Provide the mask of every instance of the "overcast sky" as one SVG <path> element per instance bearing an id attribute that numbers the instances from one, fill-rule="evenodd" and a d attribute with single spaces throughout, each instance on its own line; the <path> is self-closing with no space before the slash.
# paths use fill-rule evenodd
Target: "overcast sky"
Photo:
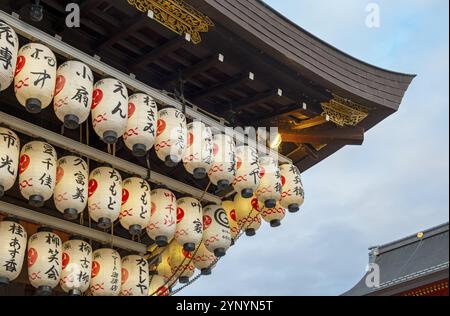
<path id="1" fill-rule="evenodd" d="M 212 276 L 202 278 L 180 294 L 190 295 L 338 295 L 352 288 L 363 277 L 368 260 L 368 247 L 392 241 L 448 221 L 449 215 L 449 66 L 448 62 L 449 50 L 449 4 L 448 0 L 377 0 L 381 10 L 381 26 L 378 30 L 365 27 L 366 7 L 370 0 L 265 0 L 269 4 L 305 29 L 340 49 L 360 59 L 384 68 L 418 75 L 406 96 L 399 112 L 368 132 L 364 146 L 345 148 L 304 174 L 304 182 L 307 198 L 301 213 L 287 216 L 282 227 L 275 230 L 265 225 L 253 239 L 243 237 L 221 262 Z"/>

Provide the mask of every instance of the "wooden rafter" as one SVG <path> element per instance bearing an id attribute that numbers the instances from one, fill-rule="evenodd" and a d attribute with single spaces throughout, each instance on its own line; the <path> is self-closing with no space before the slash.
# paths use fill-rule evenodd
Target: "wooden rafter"
<path id="1" fill-rule="evenodd" d="M 353 145 L 362 145 L 364 141 L 364 129 L 355 127 L 353 128 L 334 128 L 312 129 L 305 130 L 301 132 L 296 132 L 287 130 L 281 130 L 280 132 L 282 136 L 283 142 L 299 143 L 304 144 L 330 144 Z"/>

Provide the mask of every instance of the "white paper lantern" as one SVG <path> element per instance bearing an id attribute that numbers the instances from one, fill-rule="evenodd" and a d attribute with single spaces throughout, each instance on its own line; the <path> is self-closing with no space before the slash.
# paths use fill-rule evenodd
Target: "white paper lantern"
<path id="1" fill-rule="evenodd" d="M 211 252 L 207 249 L 203 242 L 201 243 L 193 259 L 194 264 L 196 268 L 200 270 L 202 275 L 210 275 L 214 266 L 214 265 L 217 261 L 217 257 Z"/>
<path id="2" fill-rule="evenodd" d="M 260 171 L 259 160 L 257 151 L 253 148 L 248 146 L 240 146 L 236 148 L 236 175 L 233 184 L 234 190 L 244 198 L 249 198 L 253 196 L 259 186 L 260 182 Z"/>
<path id="3" fill-rule="evenodd" d="M 93 256 L 92 269 L 90 285 L 90 289 L 93 296 L 119 296 L 121 289 L 121 277 L 122 273 L 121 258 L 118 252 L 113 249 L 108 249 L 105 248 L 94 251 Z"/>
<path id="4" fill-rule="evenodd" d="M 98 223 L 98 227 L 105 229 L 109 228 L 119 217 L 121 209 L 122 193 L 122 179 L 120 173 L 112 168 L 106 167 L 100 167 L 91 172 L 88 185 L 88 203 L 89 215 L 94 221 Z"/>
<path id="5" fill-rule="evenodd" d="M 158 112 L 157 105 L 154 99 L 148 95 L 140 93 L 130 96 L 128 106 L 128 121 L 125 134 L 124 135 L 124 141 L 127 147 L 132 151 L 134 156 L 139 157 L 145 156 L 148 151 L 154 146 L 156 135 L 156 125 Z"/>
<path id="6" fill-rule="evenodd" d="M 176 276 L 181 284 L 185 284 L 189 282 L 189 279 L 193 276 L 195 271 L 195 267 L 193 263 L 192 253 L 184 250 L 182 246 L 180 246 L 177 242 L 173 242 L 169 247 L 169 263 L 172 269 L 172 273 Z"/>
<path id="7" fill-rule="evenodd" d="M 211 252 L 213 252 L 216 257 L 222 257 L 226 255 L 226 252 L 230 247 L 232 243 L 230 228 L 228 219 L 227 215 L 225 211 L 221 206 L 215 205 L 210 205 L 204 208 L 203 223 L 204 230 L 203 241 L 207 249 Z"/>
<path id="8" fill-rule="evenodd" d="M 187 198 L 182 198 L 177 201 L 177 223 L 176 228 L 175 239 L 186 251 L 190 252 L 195 251 L 202 239 L 203 232 L 202 215 L 202 206 L 200 202 L 194 198 L 186 197 Z"/>
<path id="9" fill-rule="evenodd" d="M 236 161 L 235 152 L 236 146 L 234 140 L 231 136 L 224 134 L 218 134 L 213 137 L 213 147 L 214 161 L 212 167 L 209 172 L 209 178 L 213 184 L 217 186 L 219 191 L 224 190 L 230 186 L 235 179 L 236 171 Z"/>
<path id="10" fill-rule="evenodd" d="M 59 285 L 62 269 L 62 240 L 48 228 L 40 228 L 37 233 L 30 237 L 28 244 L 27 260 L 28 264 L 28 274 L 31 285 L 37 289 L 37 294 L 39 295 L 48 296 L 52 294 L 52 290 Z"/>
<path id="11" fill-rule="evenodd" d="M 269 156 L 262 156 L 259 161 L 260 165 L 260 169 L 261 181 L 256 193 L 258 200 L 263 203 L 266 208 L 274 208 L 281 198 L 282 189 L 281 176 L 279 168 L 277 162 L 273 157 Z"/>
<path id="12" fill-rule="evenodd" d="M 150 223 L 151 196 L 150 185 L 143 179 L 135 177 L 124 180 L 122 192 L 122 203 L 120 217 L 120 222 L 123 227 L 129 231 L 132 236 L 140 235 L 143 229 L 147 227 Z"/>
<path id="13" fill-rule="evenodd" d="M 18 172 L 19 157 L 20 151 L 20 140 L 18 136 L 12 131 L 8 129 L 0 127 L 0 198 L 3 197 L 4 193 L 12 188 L 16 180 Z"/>
<path id="14" fill-rule="evenodd" d="M 118 138 L 124 134 L 126 129 L 128 118 L 128 92 L 126 86 L 121 82 L 115 79 L 108 78 L 98 81 L 94 86 L 92 108 L 92 120 L 94 129 L 97 135 L 107 144 L 113 144 L 117 142 Z"/>
<path id="15" fill-rule="evenodd" d="M 258 199 L 254 196 L 250 198 L 243 198 L 241 195 L 237 194 L 234 200 L 234 205 L 236 210 L 236 214 L 238 225 L 241 230 L 245 231 L 246 235 L 250 237 L 255 235 L 260 228 L 262 223 L 259 204 Z"/>
<path id="16" fill-rule="evenodd" d="M 29 43 L 21 48 L 18 53 L 19 56 L 17 62 L 15 76 L 15 94 L 20 104 L 25 107 L 28 112 L 35 114 L 40 113 L 42 109 L 47 108 L 53 100 L 56 81 L 56 72 L 57 62 L 54 53 L 47 47 L 41 44 L 35 43 Z"/>
<path id="17" fill-rule="evenodd" d="M 140 256 L 135 255 L 131 255 L 122 259 L 122 277 L 121 296 L 148 296 L 149 282 L 149 267 L 146 259 Z"/>
<path id="18" fill-rule="evenodd" d="M 151 192 L 151 217 L 149 226 L 147 228 L 147 233 L 155 242 L 158 246 L 163 247 L 167 246 L 174 237 L 176 230 L 177 203 L 175 194 L 167 189 L 156 189 Z"/>
<path id="19" fill-rule="evenodd" d="M 207 127 L 204 123 L 198 121 L 188 124 L 188 134 L 187 149 L 183 159 L 185 169 L 197 179 L 199 180 L 205 178 L 212 167 L 213 159 L 213 152 L 212 133 L 211 128 Z"/>
<path id="20" fill-rule="evenodd" d="M 18 220 L 11 218 L 6 218 L 5 220 L 0 222 L 0 285 L 6 285 L 18 278 L 22 270 L 27 243 L 27 233 L 24 228 L 24 227 L 19 224 Z"/>
<path id="21" fill-rule="evenodd" d="M 55 113 L 59 120 L 64 123 L 65 127 L 71 129 L 76 129 L 81 124 L 87 120 L 91 111 L 93 88 L 93 83 L 94 77 L 90 68 L 82 62 L 76 61 L 67 61 L 59 67 L 57 71 L 55 94 L 53 105 Z"/>
<path id="22" fill-rule="evenodd" d="M 282 207 L 280 203 L 277 203 L 277 207 L 270 209 L 265 208 L 260 202 L 261 213 L 261 216 L 266 222 L 270 223 L 271 227 L 278 227 L 281 225 L 281 221 L 285 218 L 286 214 L 286 208 Z"/>
<path id="23" fill-rule="evenodd" d="M 225 211 L 226 211 L 230 227 L 230 229 L 232 240 L 232 245 L 234 245 L 234 242 L 239 235 L 240 231 L 240 228 L 237 221 L 237 214 L 234 201 L 231 197 L 230 199 L 222 201 L 222 206 Z"/>
<path id="24" fill-rule="evenodd" d="M 166 166 L 171 167 L 175 167 L 182 159 L 185 153 L 187 145 L 187 124 L 185 115 L 180 111 L 174 108 L 166 108 L 158 112 L 157 131 L 155 149 L 159 159 L 165 162 Z"/>
<path id="25" fill-rule="evenodd" d="M 2 21 L 0 21 L 0 91 L 6 90 L 11 84 L 14 78 L 16 66 L 19 44 L 17 35 L 13 29 L 8 25 Z"/>
<path id="26" fill-rule="evenodd" d="M 168 296 L 170 295 L 170 291 L 167 286 L 165 279 L 161 276 L 160 276 L 156 274 L 150 277 L 150 284 L 148 294 L 150 296 Z"/>
<path id="27" fill-rule="evenodd" d="M 64 292 L 68 293 L 71 296 L 79 296 L 89 289 L 92 267 L 92 249 L 90 245 L 79 237 L 74 236 L 68 241 L 64 243 L 62 247 L 63 251 L 62 258 L 62 271 L 60 285 Z"/>
<path id="28" fill-rule="evenodd" d="M 57 209 L 63 214 L 65 219 L 69 220 L 73 220 L 77 219 L 79 214 L 83 212 L 87 205 L 88 199 L 88 181 L 89 171 L 86 163 L 82 158 L 74 156 L 65 156 L 67 157 L 60 158 L 57 163 L 56 184 L 54 192 L 54 202 Z"/>
<path id="29" fill-rule="evenodd" d="M 289 210 L 289 212 L 294 213 L 298 212 L 300 208 L 304 202 L 305 194 L 301 178 L 301 174 L 298 168 L 292 164 L 285 164 L 280 166 L 281 179 L 282 183 L 282 196 L 280 202 L 281 206 Z"/>
<path id="30" fill-rule="evenodd" d="M 157 269 L 157 274 L 162 277 L 163 277 L 166 283 L 171 279 L 172 275 L 172 269 L 169 263 L 169 249 L 165 249 L 161 256 L 161 262 L 158 264 Z M 169 284 L 165 284 L 168 286 L 169 288 Z"/>
<path id="31" fill-rule="evenodd" d="M 35 141 L 25 144 L 21 151 L 19 166 L 19 188 L 23 197 L 28 200 L 31 206 L 36 207 L 41 207 L 52 197 L 56 182 L 57 158 L 57 154 L 55 150 L 50 144 L 39 141 Z"/>

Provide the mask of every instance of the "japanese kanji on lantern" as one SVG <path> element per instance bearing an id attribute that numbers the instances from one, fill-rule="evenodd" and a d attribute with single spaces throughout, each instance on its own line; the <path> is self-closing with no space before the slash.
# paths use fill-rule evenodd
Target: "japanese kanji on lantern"
<path id="1" fill-rule="evenodd" d="M 205 178 L 212 166 L 213 160 L 213 154 L 212 133 L 211 128 L 207 127 L 203 122 L 195 121 L 188 125 L 188 134 L 187 149 L 183 159 L 185 169 L 197 179 L 199 180 Z"/>
<path id="2" fill-rule="evenodd" d="M 150 296 L 169 296 L 170 292 L 167 285 L 165 280 L 162 276 L 155 274 L 150 277 L 150 282 L 148 294 Z"/>
<path id="3" fill-rule="evenodd" d="M 120 222 L 123 227 L 129 231 L 132 236 L 140 235 L 145 228 L 150 224 L 151 194 L 150 185 L 143 179 L 134 177 L 123 180 L 122 201 L 120 217 Z"/>
<path id="4" fill-rule="evenodd" d="M 155 150 L 159 159 L 165 162 L 166 166 L 171 167 L 175 167 L 182 159 L 185 153 L 187 145 L 187 124 L 185 115 L 180 111 L 174 108 L 166 108 L 159 111 L 158 115 Z"/>
<path id="5" fill-rule="evenodd" d="M 35 43 L 28 43 L 19 50 L 15 74 L 15 94 L 20 104 L 25 107 L 28 112 L 35 114 L 40 113 L 42 109 L 47 108 L 53 100 L 56 81 L 56 72 L 57 62 L 54 53 L 47 47 L 41 44 Z"/>
<path id="6" fill-rule="evenodd" d="M 19 166 L 19 188 L 23 197 L 28 200 L 30 205 L 34 207 L 41 207 L 52 197 L 56 182 L 57 158 L 57 154 L 55 150 L 50 144 L 39 141 L 34 141 L 24 145 L 21 151 Z"/>
<path id="7" fill-rule="evenodd" d="M 132 151 L 134 156 L 139 157 L 145 156 L 148 151 L 154 146 L 156 135 L 156 125 L 158 112 L 157 105 L 154 99 L 148 95 L 140 93 L 130 96 L 128 106 L 128 120 L 126 130 L 124 136 L 124 141 L 127 147 Z"/>
<path id="8" fill-rule="evenodd" d="M 77 219 L 79 214 L 83 212 L 87 205 L 88 199 L 88 181 L 89 171 L 86 163 L 82 158 L 74 156 L 65 156 L 67 157 L 60 158 L 57 163 L 56 184 L 53 197 L 56 208 L 63 214 L 65 219 L 69 220 L 73 220 Z"/>
<path id="9" fill-rule="evenodd" d="M 239 193 L 243 198 L 249 198 L 253 196 L 257 189 L 260 183 L 260 171 L 258 155 L 257 151 L 253 148 L 248 146 L 240 146 L 236 148 L 236 175 L 233 184 L 235 191 Z"/>
<path id="10" fill-rule="evenodd" d="M 30 237 L 28 244 L 27 258 L 28 266 L 28 275 L 31 285 L 37 289 L 36 293 L 37 295 L 48 296 L 52 294 L 53 289 L 57 287 L 60 281 L 62 269 L 62 242 L 59 236 L 53 233 L 51 229 L 42 227 L 38 229 L 38 232 Z"/>
<path id="11" fill-rule="evenodd" d="M 234 245 L 234 242 L 238 236 L 240 232 L 240 229 L 237 220 L 237 215 L 235 206 L 234 201 L 232 197 L 228 197 L 223 200 L 222 204 L 222 208 L 226 211 L 230 227 L 231 236 L 232 240 L 232 245 Z"/>
<path id="12" fill-rule="evenodd" d="M 151 192 L 151 214 L 150 223 L 147 229 L 148 236 L 153 239 L 158 246 L 163 247 L 167 246 L 174 237 L 176 231 L 177 205 L 176 196 L 170 190 L 164 189 L 156 189 Z"/>
<path id="13" fill-rule="evenodd" d="M 105 229 L 109 228 L 119 217 L 121 209 L 122 193 L 122 179 L 120 173 L 112 168 L 106 167 L 101 167 L 92 171 L 89 178 L 88 187 L 88 208 L 90 217 L 96 222 L 98 223 L 98 227 Z"/>
<path id="14" fill-rule="evenodd" d="M 260 171 L 261 179 L 260 184 L 256 192 L 256 195 L 259 201 L 263 203 L 266 208 L 274 208 L 278 202 L 281 198 L 282 189 L 281 176 L 279 168 L 276 159 L 270 156 L 263 156 L 259 158 L 260 167 Z"/>
<path id="15" fill-rule="evenodd" d="M 140 256 L 136 255 L 130 255 L 122 259 L 122 275 L 121 296 L 148 296 L 149 282 L 149 267 L 146 259 Z"/>
<path id="16" fill-rule="evenodd" d="M 255 195 L 250 198 L 244 198 L 240 195 L 236 194 L 234 201 L 234 206 L 236 210 L 236 216 L 239 228 L 243 231 L 245 231 L 246 235 L 250 237 L 255 235 L 260 228 L 262 223 L 260 212 L 259 202 Z"/>
<path id="17" fill-rule="evenodd" d="M 186 251 L 190 252 L 194 251 L 202 239 L 203 232 L 202 215 L 202 204 L 197 200 L 190 197 L 187 197 L 177 200 L 177 221 L 175 239 L 184 249 Z"/>
<path id="18" fill-rule="evenodd" d="M 6 128 L 0 127 L 0 198 L 3 197 L 4 193 L 12 188 L 16 180 L 18 172 L 19 159 L 20 149 L 20 139 L 13 131 Z"/>
<path id="19" fill-rule="evenodd" d="M 203 242 L 202 242 L 195 254 L 193 260 L 194 266 L 198 269 L 200 270 L 202 275 L 209 275 L 212 273 L 212 269 L 214 264 L 217 260 L 216 256 L 211 252 L 207 249 Z"/>
<path id="20" fill-rule="evenodd" d="M 216 257 L 222 257 L 226 255 L 226 251 L 231 247 L 232 242 L 230 228 L 229 224 L 228 217 L 225 211 L 221 206 L 217 205 L 210 205 L 204 208 L 203 223 L 204 232 L 203 237 L 203 241 L 207 249 L 211 252 L 213 252 Z"/>
<path id="21" fill-rule="evenodd" d="M 18 37 L 14 30 L 8 25 L 2 21 L 0 21 L 0 87 L 0 91 L 6 90 L 11 84 L 14 78 L 14 73 L 16 68 L 16 64 L 19 46 Z"/>
<path id="22" fill-rule="evenodd" d="M 0 285 L 6 285 L 18 278 L 22 270 L 27 244 L 27 233 L 22 225 L 20 225 L 17 219 L 11 217 L 7 218 L 0 222 Z"/>
<path id="23" fill-rule="evenodd" d="M 276 207 L 271 209 L 265 208 L 260 202 L 261 216 L 266 222 L 270 223 L 271 227 L 275 228 L 281 226 L 281 221 L 285 218 L 286 214 L 286 208 L 282 207 L 280 203 L 277 203 Z"/>
<path id="24" fill-rule="evenodd" d="M 93 256 L 92 268 L 90 286 L 90 290 L 93 296 L 119 296 L 121 289 L 122 271 L 121 258 L 118 252 L 113 249 L 103 248 L 94 251 Z"/>
<path id="25" fill-rule="evenodd" d="M 284 208 L 289 210 L 289 212 L 294 213 L 298 212 L 301 206 L 303 205 L 305 196 L 304 190 L 301 178 L 301 174 L 299 170 L 295 165 L 291 164 L 284 164 L 280 166 L 280 170 L 282 183 L 282 194 L 280 204 Z"/>
<path id="26" fill-rule="evenodd" d="M 92 119 L 93 127 L 97 135 L 107 144 L 113 144 L 117 142 L 118 138 L 124 134 L 127 126 L 128 116 L 128 92 L 126 86 L 118 80 L 109 78 L 98 81 L 94 86 L 93 96 L 92 99 Z"/>
<path id="27" fill-rule="evenodd" d="M 176 242 L 172 242 L 169 247 L 169 264 L 172 269 L 172 274 L 176 276 L 181 284 L 185 284 L 189 282 L 189 279 L 193 276 L 195 271 L 195 267 L 193 263 L 192 253 L 183 249 L 183 247 Z"/>
<path id="28" fill-rule="evenodd" d="M 74 236 L 69 239 L 71 240 L 65 242 L 62 247 L 63 251 L 62 256 L 62 271 L 60 285 L 64 292 L 69 294 L 71 296 L 78 296 L 87 291 L 90 285 L 90 281 L 92 268 L 92 249 L 90 245 L 80 237 Z"/>
<path id="29" fill-rule="evenodd" d="M 61 122 L 63 122 L 65 127 L 70 129 L 74 129 L 78 128 L 80 124 L 84 123 L 88 118 L 91 110 L 94 79 L 93 73 L 88 66 L 81 62 L 77 61 L 67 61 L 60 66 L 57 71 L 56 84 L 54 102 L 54 110 L 56 115 Z"/>
<path id="30" fill-rule="evenodd" d="M 232 184 L 235 178 L 236 172 L 236 165 L 235 148 L 236 146 L 234 140 L 230 135 L 224 134 L 216 134 L 213 138 L 213 149 L 214 161 L 212 166 L 208 174 L 210 179 L 213 184 L 217 186 L 219 191 L 225 190 L 227 188 Z"/>

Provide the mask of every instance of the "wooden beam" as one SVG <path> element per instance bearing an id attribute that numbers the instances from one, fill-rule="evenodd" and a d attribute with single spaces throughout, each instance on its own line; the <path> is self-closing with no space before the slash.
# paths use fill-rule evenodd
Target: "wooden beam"
<path id="1" fill-rule="evenodd" d="M 107 39 L 98 45 L 96 49 L 100 50 L 119 41 L 121 38 L 127 35 L 134 30 L 139 27 L 144 23 L 149 20 L 148 16 L 141 13 L 130 18 L 122 24 L 116 29 L 111 32 L 112 36 Z"/>
<path id="2" fill-rule="evenodd" d="M 293 124 L 291 127 L 292 130 L 303 130 L 311 128 L 317 126 L 322 125 L 330 121 L 329 117 L 320 115 L 310 119 L 302 121 L 302 122 L 297 124 Z"/>
<path id="3" fill-rule="evenodd" d="M 219 95 L 225 92 L 233 89 L 241 85 L 250 80 L 248 73 L 241 74 L 238 75 L 223 83 L 218 84 L 210 88 L 200 91 L 195 94 L 187 97 L 192 101 L 197 102 L 201 101 L 201 99 L 209 97 L 215 95 Z"/>
<path id="4" fill-rule="evenodd" d="M 277 90 L 272 89 L 267 91 L 263 92 L 242 100 L 233 104 L 233 110 L 237 110 L 238 111 L 256 104 L 272 100 L 277 97 L 280 97 Z"/>
<path id="5" fill-rule="evenodd" d="M 319 160 L 319 152 L 310 144 L 304 144 L 304 148 L 306 152 L 307 152 L 309 156 L 315 160 Z"/>
<path id="6" fill-rule="evenodd" d="M 329 144 L 354 145 L 362 145 L 364 141 L 364 129 L 355 127 L 356 128 L 338 128 L 316 129 L 311 129 L 296 133 L 297 132 L 291 131 L 281 130 L 280 132 L 282 136 L 284 142 L 298 143 L 307 144 Z"/>

